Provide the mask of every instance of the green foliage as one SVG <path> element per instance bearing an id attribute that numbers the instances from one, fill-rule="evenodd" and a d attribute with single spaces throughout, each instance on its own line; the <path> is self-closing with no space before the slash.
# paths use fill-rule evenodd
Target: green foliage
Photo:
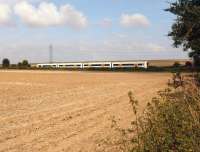
<path id="1" fill-rule="evenodd" d="M 177 89 L 167 89 L 158 93 L 158 97 L 152 99 L 151 103 L 148 103 L 147 107 L 142 116 L 138 117 L 137 110 L 135 112 L 135 104 L 132 104 L 134 113 L 136 116 L 134 123 L 132 123 L 134 129 L 135 127 L 136 136 L 133 137 L 132 142 L 133 146 L 132 151 L 139 152 L 196 152 L 200 151 L 200 91 L 198 87 L 192 83 L 188 82 L 183 86 Z M 131 103 L 133 103 L 132 98 L 129 92 L 129 96 Z"/>
<path id="2" fill-rule="evenodd" d="M 10 63 L 9 59 L 5 58 L 4 58 L 2 62 L 3 69 L 4 68 L 9 68 L 10 67 Z"/>
<path id="3" fill-rule="evenodd" d="M 28 68 L 29 64 L 28 60 L 23 60 L 22 63 L 23 66 L 27 66 Z"/>
<path id="4" fill-rule="evenodd" d="M 191 50 L 189 54 L 190 57 L 193 57 L 194 61 L 194 65 L 199 66 L 200 66 L 200 0 L 178 0 L 175 2 L 171 3 L 171 7 L 165 10 L 168 11 L 172 13 L 177 16 L 176 22 L 172 25 L 172 31 L 167 35 L 173 38 L 174 43 L 173 43 L 175 47 L 183 46 L 184 50 Z"/>
<path id="5" fill-rule="evenodd" d="M 18 67 L 21 68 L 29 68 L 30 66 L 30 65 L 28 61 L 29 60 L 23 60 L 23 61 L 18 63 Z"/>
<path id="6" fill-rule="evenodd" d="M 177 47 L 183 44 L 184 50 L 192 49 L 194 52 L 192 53 L 200 53 L 200 1 L 198 0 L 178 0 L 178 1 L 171 3 L 171 5 L 169 9 L 166 9 L 166 11 L 168 11 L 176 15 L 177 17 L 176 21 L 173 25 L 172 27 L 172 31 L 168 34 L 173 38 L 174 42 L 174 46 Z"/>

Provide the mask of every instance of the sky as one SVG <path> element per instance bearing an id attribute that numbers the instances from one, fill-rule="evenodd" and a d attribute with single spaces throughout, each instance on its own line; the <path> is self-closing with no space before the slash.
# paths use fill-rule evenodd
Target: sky
<path id="1" fill-rule="evenodd" d="M 33 63 L 49 62 L 49 45 L 53 44 L 53 60 L 57 62 L 97 60 L 138 60 L 161 59 L 183 59 L 187 58 L 187 52 L 182 51 L 182 48 L 173 48 L 171 38 L 167 36 L 176 17 L 163 10 L 169 7 L 169 3 L 164 0 L 0 0 L 0 61 L 4 58 L 9 58 L 12 63 L 16 63 L 24 59 L 26 59 Z"/>

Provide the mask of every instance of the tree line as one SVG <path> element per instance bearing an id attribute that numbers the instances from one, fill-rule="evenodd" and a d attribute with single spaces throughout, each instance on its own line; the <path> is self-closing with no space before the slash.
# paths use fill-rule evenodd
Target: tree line
<path id="1" fill-rule="evenodd" d="M 2 68 L 30 68 L 31 66 L 29 62 L 27 61 L 29 60 L 23 60 L 20 62 L 17 63 L 19 64 L 11 64 L 9 59 L 8 58 L 4 58 L 2 61 Z"/>

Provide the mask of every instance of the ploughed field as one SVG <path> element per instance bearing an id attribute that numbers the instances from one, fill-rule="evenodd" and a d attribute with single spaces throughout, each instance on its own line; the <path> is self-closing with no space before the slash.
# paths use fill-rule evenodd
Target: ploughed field
<path id="1" fill-rule="evenodd" d="M 170 74 L 164 73 L 127 73 L 79 72 L 21 71 L 0 71 L 0 152 L 49 152 L 47 151 L 56 152 L 64 151 L 69 152 L 84 152 L 119 151 L 114 145 L 118 138 L 111 126 L 113 119 L 117 120 L 121 128 L 127 128 L 134 117 L 129 102 L 127 94 L 131 89 L 139 101 L 141 111 L 150 99 L 156 95 L 157 91 L 164 88 L 168 79 L 170 78 Z"/>

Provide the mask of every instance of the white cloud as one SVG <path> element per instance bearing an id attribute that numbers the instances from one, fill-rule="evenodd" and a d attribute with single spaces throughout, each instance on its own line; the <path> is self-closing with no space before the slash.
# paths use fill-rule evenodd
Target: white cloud
<path id="1" fill-rule="evenodd" d="M 22 21 L 29 26 L 35 27 L 39 27 L 58 26 L 67 26 L 78 29 L 86 27 L 88 23 L 87 19 L 83 14 L 72 7 L 71 5 L 67 4 L 60 7 L 58 7 L 54 4 L 52 3 L 44 2 L 40 3 L 38 7 L 36 7 L 33 5 L 29 3 L 24 1 L 24 2 L 17 3 L 14 8 L 15 14 L 19 16 Z"/>
<path id="2" fill-rule="evenodd" d="M 120 24 L 125 27 L 147 27 L 151 24 L 150 23 L 146 16 L 145 16 L 141 14 L 122 14 L 121 17 Z"/>
<path id="3" fill-rule="evenodd" d="M 35 3 L 43 1 L 48 1 L 46 0 L 0 0 L 0 3 L 9 4 L 15 4 L 19 2 L 25 1 Z"/>
<path id="4" fill-rule="evenodd" d="M 0 4 L 0 25 L 9 26 L 7 25 L 12 25 L 12 10 L 9 5 L 5 4 Z"/>

